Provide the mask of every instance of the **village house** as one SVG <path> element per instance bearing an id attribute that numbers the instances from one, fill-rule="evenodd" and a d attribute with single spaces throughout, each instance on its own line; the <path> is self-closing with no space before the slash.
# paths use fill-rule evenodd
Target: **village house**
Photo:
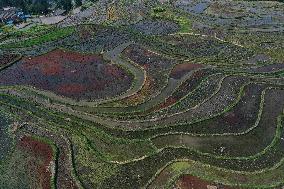
<path id="1" fill-rule="evenodd" d="M 25 15 L 22 11 L 21 9 L 14 7 L 6 7 L 1 10 L 0 8 L 0 23 L 11 24 L 19 23 L 25 21 L 26 19 L 32 17 L 29 15 Z"/>

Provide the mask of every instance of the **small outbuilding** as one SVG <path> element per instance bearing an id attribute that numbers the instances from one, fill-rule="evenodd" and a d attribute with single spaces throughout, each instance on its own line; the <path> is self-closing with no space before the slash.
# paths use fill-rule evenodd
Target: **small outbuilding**
<path id="1" fill-rule="evenodd" d="M 22 22 L 26 20 L 27 16 L 30 17 L 30 15 L 25 15 L 22 11 L 22 10 L 15 7 L 6 7 L 1 10 L 0 11 L 0 23 L 4 23 L 9 25 L 18 23 Z"/>

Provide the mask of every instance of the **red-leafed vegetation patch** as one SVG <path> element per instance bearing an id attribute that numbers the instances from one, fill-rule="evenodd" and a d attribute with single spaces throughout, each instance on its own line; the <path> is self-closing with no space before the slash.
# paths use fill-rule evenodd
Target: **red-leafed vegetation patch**
<path id="1" fill-rule="evenodd" d="M 64 85 L 60 85 L 58 88 L 59 91 L 61 91 L 66 94 L 71 93 L 80 93 L 82 91 L 86 90 L 86 87 L 82 85 L 78 84 L 62 84 Z"/>
<path id="2" fill-rule="evenodd" d="M 174 97 L 170 96 L 172 97 L 167 98 L 165 102 L 158 108 L 161 109 L 162 109 L 167 107 L 173 104 L 177 101 Z"/>
<path id="3" fill-rule="evenodd" d="M 175 79 L 179 79 L 181 78 L 189 72 L 196 69 L 201 68 L 204 66 L 200 64 L 184 63 L 183 64 L 179 64 L 175 66 L 174 67 L 170 74 L 170 77 Z"/>
<path id="4" fill-rule="evenodd" d="M 160 104 L 155 107 L 154 107 L 149 111 L 155 111 L 166 108 L 172 105 L 177 102 L 177 98 L 176 100 L 175 98 L 171 96 L 169 97 L 165 100 L 166 101 Z"/>
<path id="5" fill-rule="evenodd" d="M 221 184 L 218 184 L 211 182 L 206 181 L 194 176 L 188 175 L 184 175 L 177 181 L 176 186 L 175 188 L 180 189 L 238 189 L 235 187 L 231 187 L 225 186 Z"/>
<path id="6" fill-rule="evenodd" d="M 34 185 L 39 186 L 44 189 L 48 189 L 51 188 L 51 181 L 52 173 L 50 167 L 53 157 L 53 150 L 51 146 L 45 143 L 28 136 L 25 136 L 19 141 L 18 146 L 21 150 L 29 155 L 27 159 L 27 164 L 28 162 L 27 168 L 32 179 L 32 181 L 38 183 Z"/>
<path id="7" fill-rule="evenodd" d="M 3 71 L 0 77 L 0 84 L 5 85 L 30 85 L 43 90 L 49 90 L 57 94 L 76 99 L 85 99 L 89 100 L 114 96 L 118 95 L 131 87 L 131 83 L 133 79 L 133 76 L 129 74 L 119 66 L 105 62 L 102 56 L 100 55 L 89 54 L 87 55 L 76 52 L 67 51 L 59 49 L 37 57 L 24 58 L 23 60 Z"/>
<path id="8" fill-rule="evenodd" d="M 124 99 L 124 103 L 135 105 L 143 102 L 147 97 L 151 91 L 153 91 L 155 87 L 154 83 L 154 79 L 150 76 L 147 76 L 144 84 L 142 88 L 142 89 L 133 95 Z"/>
<path id="9" fill-rule="evenodd" d="M 165 100 L 163 103 L 158 105 L 151 110 L 152 111 L 160 110 L 161 109 L 166 108 L 174 104 L 181 99 L 186 95 L 195 89 L 202 80 L 203 79 L 210 74 L 210 70 L 197 70 L 197 71 L 193 73 L 189 79 L 188 79 L 177 88 L 173 93 L 172 95 L 165 99 Z"/>

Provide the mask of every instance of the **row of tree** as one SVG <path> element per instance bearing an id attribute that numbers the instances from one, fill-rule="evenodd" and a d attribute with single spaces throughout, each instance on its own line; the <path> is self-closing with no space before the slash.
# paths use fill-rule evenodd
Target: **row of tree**
<path id="1" fill-rule="evenodd" d="M 63 9 L 67 11 L 71 10 L 74 6 L 81 6 L 82 4 L 82 0 L 74 0 L 75 4 L 74 5 L 72 0 L 0 0 L 0 8 L 10 6 L 20 8 L 24 11 L 27 12 L 37 14 L 45 14 L 49 12 L 54 7 Z"/>

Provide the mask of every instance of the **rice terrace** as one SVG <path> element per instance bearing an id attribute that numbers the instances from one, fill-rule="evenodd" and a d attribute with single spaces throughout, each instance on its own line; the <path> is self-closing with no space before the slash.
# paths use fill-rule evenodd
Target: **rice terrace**
<path id="1" fill-rule="evenodd" d="M 35 0 L 0 0 L 0 189 L 179 189 L 284 189 L 284 0 L 273 1 L 239 0 Z"/>

